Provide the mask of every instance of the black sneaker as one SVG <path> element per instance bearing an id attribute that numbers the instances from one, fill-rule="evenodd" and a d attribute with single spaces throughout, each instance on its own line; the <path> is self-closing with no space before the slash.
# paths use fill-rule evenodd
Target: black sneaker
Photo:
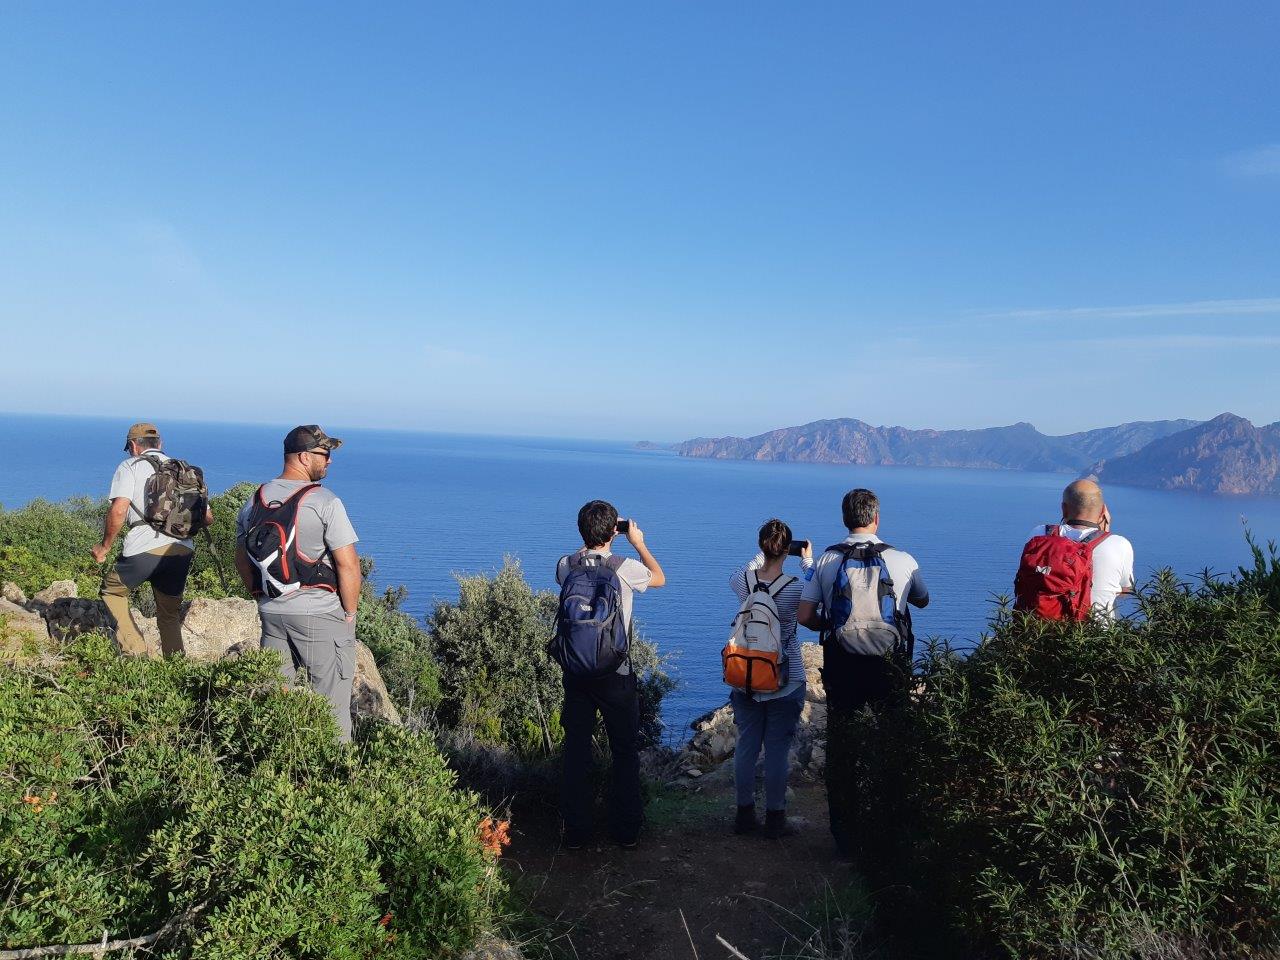
<path id="1" fill-rule="evenodd" d="M 562 847 L 567 850 L 574 851 L 582 850 L 586 846 L 590 839 L 588 835 L 573 831 L 566 830 L 563 835 L 562 842 Z"/>
<path id="2" fill-rule="evenodd" d="M 798 834 L 796 828 L 787 824 L 785 808 L 781 810 L 767 810 L 764 831 L 764 836 L 769 839 L 780 839 Z"/>
<path id="3" fill-rule="evenodd" d="M 754 834 L 760 825 L 755 815 L 755 804 L 738 805 L 733 832 L 737 835 L 745 835 Z"/>

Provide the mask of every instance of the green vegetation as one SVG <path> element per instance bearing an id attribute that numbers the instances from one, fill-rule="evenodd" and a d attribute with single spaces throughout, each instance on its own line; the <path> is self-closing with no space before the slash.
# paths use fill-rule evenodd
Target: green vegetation
<path id="1" fill-rule="evenodd" d="M 38 499 L 19 509 L 10 511 L 0 510 L 0 581 L 11 580 L 30 595 L 57 580 L 75 580 L 80 597 L 97 597 L 105 567 L 94 563 L 89 549 L 100 541 L 108 506 L 105 501 L 77 498 L 56 504 Z M 243 482 L 210 499 L 216 522 L 209 532 L 226 572 L 227 590 L 219 577 L 214 558 L 204 534 L 199 536 L 186 596 L 246 596 L 232 565 L 235 542 L 235 517 L 256 487 Z M 124 536 L 122 532 L 107 563 L 114 563 Z"/>
<path id="2" fill-rule="evenodd" d="M 138 936 L 170 924 L 161 947 L 175 956 L 345 958 L 377 956 L 412 958 L 453 956 L 491 925 L 501 884 L 481 826 L 486 814 L 473 795 L 457 790 L 455 778 L 428 737 L 380 724 L 356 747 L 340 745 L 326 703 L 315 695 L 283 690 L 273 652 L 210 664 L 119 658 L 103 637 L 74 640 L 57 661 L 7 666 L 0 673 L 0 889 L 7 898 L 0 916 L 0 942 L 10 947 L 98 941 L 106 928 L 115 936 Z"/>
<path id="3" fill-rule="evenodd" d="M 924 916 L 940 916 L 970 939 L 973 955 L 1124 958 L 1264 955 L 1280 945 L 1280 563 L 1254 546 L 1254 565 L 1231 580 L 1189 587 L 1162 573 L 1141 599 L 1141 616 L 1113 624 L 1050 624 L 1001 613 L 990 636 L 964 661 L 939 648 L 926 655 L 920 694 L 858 725 L 864 764 L 855 776 L 867 799 L 863 866 L 888 894 L 878 900 L 879 915 L 909 930 Z"/>

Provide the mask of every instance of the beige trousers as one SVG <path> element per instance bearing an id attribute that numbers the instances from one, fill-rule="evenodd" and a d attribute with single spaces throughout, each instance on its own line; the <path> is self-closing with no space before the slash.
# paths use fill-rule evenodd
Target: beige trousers
<path id="1" fill-rule="evenodd" d="M 152 654 L 133 619 L 129 600 L 130 588 L 121 577 L 118 566 L 113 566 L 104 579 L 101 594 L 104 602 L 117 623 L 116 640 L 119 651 L 126 656 L 147 656 Z M 168 656 L 183 652 L 181 633 L 181 595 L 172 595 L 155 588 L 153 584 L 162 655 Z M 178 544 L 169 544 L 142 555 L 143 563 L 152 563 L 158 568 L 162 565 L 185 562 L 188 566 L 193 555 L 191 550 Z"/>

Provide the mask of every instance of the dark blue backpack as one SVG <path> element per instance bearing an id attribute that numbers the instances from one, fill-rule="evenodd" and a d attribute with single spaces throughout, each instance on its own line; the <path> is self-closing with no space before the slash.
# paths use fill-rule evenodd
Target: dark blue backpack
<path id="1" fill-rule="evenodd" d="M 617 572 L 625 558 L 614 556 L 604 557 L 597 554 L 580 554 L 569 557 L 561 587 L 556 634 L 549 647 L 549 653 L 568 675 L 585 678 L 599 678 L 615 673 L 626 660 L 629 650 L 629 626 L 624 620 L 621 609 L 622 585 Z"/>
<path id="2" fill-rule="evenodd" d="M 842 543 L 829 547 L 827 551 L 841 554 L 842 561 L 838 567 L 832 591 L 830 619 L 832 637 L 850 654 L 881 656 L 888 654 L 908 659 L 912 656 L 913 639 L 909 614 L 899 613 L 895 585 L 881 554 L 892 548 L 887 544 L 866 542 L 854 544 Z"/>

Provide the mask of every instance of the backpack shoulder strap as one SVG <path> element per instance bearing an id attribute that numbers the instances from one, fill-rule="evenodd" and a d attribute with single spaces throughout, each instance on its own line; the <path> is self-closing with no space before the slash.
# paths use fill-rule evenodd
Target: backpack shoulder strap
<path id="1" fill-rule="evenodd" d="M 617 573 L 627 558 L 612 554 L 605 560 L 604 566 L 614 572 Z"/>
<path id="2" fill-rule="evenodd" d="M 744 577 L 748 595 L 754 594 L 759 585 L 759 579 L 758 572 L 753 569 L 745 570 Z"/>
<path id="3" fill-rule="evenodd" d="M 1099 531 L 1081 540 L 1081 545 L 1085 547 L 1091 555 L 1098 545 L 1111 536 L 1109 531 Z"/>
<path id="4" fill-rule="evenodd" d="M 776 578 L 774 582 L 768 586 L 768 592 L 770 597 L 775 599 L 786 587 L 797 580 L 795 576 L 784 575 Z"/>

